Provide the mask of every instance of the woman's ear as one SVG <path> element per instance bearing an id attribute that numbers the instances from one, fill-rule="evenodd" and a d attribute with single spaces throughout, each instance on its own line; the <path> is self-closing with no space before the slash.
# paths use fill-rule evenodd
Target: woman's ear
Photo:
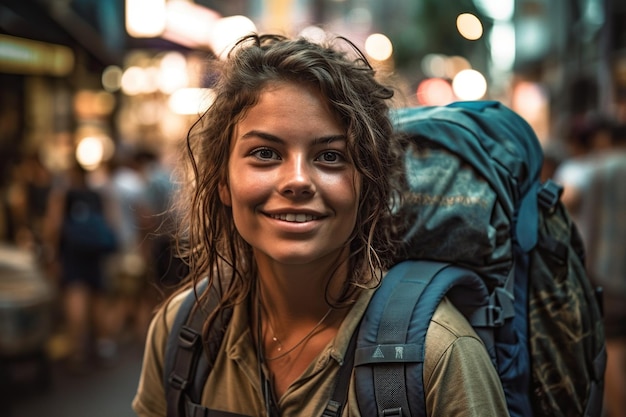
<path id="1" fill-rule="evenodd" d="M 219 186 L 219 196 L 222 203 L 226 206 L 230 207 L 232 204 L 231 196 L 230 194 L 230 190 L 227 184 L 225 183 L 220 183 Z"/>

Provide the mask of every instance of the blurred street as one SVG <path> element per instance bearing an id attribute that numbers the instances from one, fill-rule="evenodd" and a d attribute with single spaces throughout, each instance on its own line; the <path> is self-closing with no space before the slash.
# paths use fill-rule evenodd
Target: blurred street
<path id="1" fill-rule="evenodd" d="M 0 409 L 0 416 L 9 417 L 129 417 L 134 415 L 130 406 L 133 397 L 136 390 L 140 371 L 143 347 L 136 344 L 121 345 L 119 355 L 114 363 L 99 367 L 80 375 L 69 373 L 61 362 L 52 362 L 51 367 L 51 380 L 48 388 L 41 390 L 22 388 L 13 397 L 6 408 L 4 403 Z"/>
<path id="2" fill-rule="evenodd" d="M 196 134 L 202 139 L 209 131 L 199 117 L 214 102 L 221 75 L 215 66 L 244 34 L 281 34 L 313 40 L 344 38 L 347 53 L 367 61 L 381 83 L 392 87 L 394 108 L 446 105 L 459 101 L 498 100 L 528 121 L 542 146 L 541 181 L 551 180 L 565 187 L 561 199 L 580 232 L 590 276 L 604 289 L 605 314 L 616 314 L 611 320 L 615 328 L 606 333 L 608 362 L 605 383 L 607 417 L 614 417 L 626 410 L 626 308 L 626 187 L 626 0 L 551 1 L 547 0 L 229 0 L 0 0 L 0 417 L 132 417 L 131 403 L 137 388 L 146 333 L 155 308 L 172 293 L 189 270 L 177 249 L 185 249 L 190 227 L 177 192 L 203 163 L 188 164 Z M 212 152 L 209 135 L 205 152 Z M 205 216 L 205 223 L 222 221 Z"/>

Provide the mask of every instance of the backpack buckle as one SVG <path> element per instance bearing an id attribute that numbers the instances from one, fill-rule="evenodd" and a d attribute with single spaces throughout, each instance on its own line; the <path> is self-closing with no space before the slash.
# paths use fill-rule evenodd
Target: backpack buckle
<path id="1" fill-rule="evenodd" d="M 191 328 L 187 326 L 182 326 L 181 331 L 180 329 L 178 340 L 179 338 L 179 346 L 186 349 L 190 349 L 194 347 L 200 336 L 198 332 Z"/>
<path id="2" fill-rule="evenodd" d="M 490 305 L 486 307 L 487 322 L 491 326 L 496 327 L 501 327 L 504 323 L 504 319 L 503 308 L 496 306 Z"/>
<path id="3" fill-rule="evenodd" d="M 538 193 L 538 202 L 541 207 L 548 210 L 549 212 L 553 212 L 561 196 L 563 191 L 563 187 L 550 179 L 549 179 L 540 186 Z"/>
<path id="4" fill-rule="evenodd" d="M 188 385 L 188 381 L 182 377 L 175 373 L 172 373 L 169 378 L 169 383 L 172 388 L 176 390 L 183 391 L 185 390 Z"/>
<path id="5" fill-rule="evenodd" d="M 505 316 L 504 310 L 502 307 L 494 305 L 489 305 L 477 308 L 468 318 L 468 320 L 472 326 L 477 327 L 499 327 L 504 324 Z"/>
<path id="6" fill-rule="evenodd" d="M 338 417 L 341 415 L 342 407 L 340 403 L 336 401 L 332 400 L 330 400 L 327 405 L 323 412 L 322 417 Z"/>

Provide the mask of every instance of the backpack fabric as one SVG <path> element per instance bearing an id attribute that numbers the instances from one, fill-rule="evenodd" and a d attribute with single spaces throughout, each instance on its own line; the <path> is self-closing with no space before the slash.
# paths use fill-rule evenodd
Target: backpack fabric
<path id="1" fill-rule="evenodd" d="M 425 416 L 425 402 L 422 375 L 425 338 L 429 320 L 443 296 L 448 297 L 481 336 L 502 381 L 510 416 L 601 416 L 605 355 L 601 304 L 585 273 L 583 247 L 575 227 L 559 199 L 561 190 L 555 183 L 539 181 L 543 150 L 530 126 L 518 115 L 497 101 L 457 102 L 447 106 L 399 109 L 393 116 L 397 131 L 408 138 L 405 160 L 407 187 L 403 205 L 396 208 L 399 224 L 405 224 L 402 256 L 386 276 L 369 305 L 356 335 L 353 364 L 347 361 L 325 415 L 340 415 L 353 365 L 359 407 L 363 415 Z M 166 354 L 165 382 L 168 394 L 175 384 L 187 410 L 200 398 L 191 398 L 187 388 L 195 381 L 203 385 L 209 370 L 192 360 L 200 375 L 191 373 L 175 359 L 184 350 L 201 352 L 200 328 L 188 323 L 203 320 L 181 308 L 182 333 L 194 333 L 190 339 L 173 330 Z M 217 330 L 210 329 L 209 340 L 217 347 L 221 341 Z"/>
<path id="2" fill-rule="evenodd" d="M 576 229 L 559 199 L 561 188 L 551 181 L 541 184 L 539 179 L 543 156 L 539 142 L 531 128 L 520 116 L 497 101 L 456 102 L 448 106 L 401 109 L 395 115 L 396 128 L 408 136 L 409 144 L 405 157 L 407 188 L 404 205 L 398 211 L 398 217 L 408 220 L 409 225 L 404 236 L 404 258 L 452 263 L 477 274 L 486 288 L 489 301 L 482 306 L 468 306 L 464 298 L 477 291 L 475 283 L 454 288 L 456 284 L 445 284 L 454 290 L 447 294 L 484 340 L 498 370 L 511 416 L 599 416 L 601 412 L 604 370 L 606 358 L 600 301 L 585 272 L 583 247 Z M 438 282 L 439 276 L 430 277 L 429 266 L 416 262 L 406 274 Z M 370 378 L 357 378 L 357 384 L 367 384 L 357 397 L 372 401 Z M 371 335 L 359 339 L 358 347 L 375 344 Z M 422 381 L 408 381 L 406 386 L 419 385 Z M 440 300 L 443 289 L 435 293 Z M 461 278 L 444 278 L 451 282 Z"/>

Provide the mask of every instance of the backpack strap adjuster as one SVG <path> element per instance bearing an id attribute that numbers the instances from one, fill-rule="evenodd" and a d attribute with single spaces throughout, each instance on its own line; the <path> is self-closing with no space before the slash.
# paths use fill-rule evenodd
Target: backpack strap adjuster
<path id="1" fill-rule="evenodd" d="M 489 305 L 477 308 L 468 318 L 468 320 L 472 326 L 479 327 L 499 327 L 504 324 L 505 316 L 504 311 L 501 307 L 493 305 Z"/>
<path id="2" fill-rule="evenodd" d="M 504 311 L 501 307 L 497 306 L 487 306 L 486 310 L 487 316 L 487 320 L 490 325 L 494 327 L 501 327 L 504 323 Z"/>
<path id="3" fill-rule="evenodd" d="M 342 411 L 342 407 L 340 403 L 336 401 L 332 400 L 330 400 L 327 405 L 322 414 L 322 417 L 340 417 Z"/>
<path id="4" fill-rule="evenodd" d="M 402 417 L 403 415 L 401 406 L 397 408 L 394 408 L 382 410 L 381 416 L 384 417 Z"/>
<path id="5" fill-rule="evenodd" d="M 194 347 L 198 340 L 200 336 L 195 330 L 188 326 L 183 326 L 179 333 L 179 346 L 186 349 L 190 349 Z"/>
<path id="6" fill-rule="evenodd" d="M 169 378 L 169 383 L 172 388 L 179 391 L 184 391 L 188 385 L 188 380 L 175 373 L 172 373 Z"/>
<path id="7" fill-rule="evenodd" d="M 540 187 L 538 193 L 538 202 L 541 207 L 548 210 L 550 213 L 554 210 L 563 192 L 563 187 L 550 179 L 547 179 Z"/>

